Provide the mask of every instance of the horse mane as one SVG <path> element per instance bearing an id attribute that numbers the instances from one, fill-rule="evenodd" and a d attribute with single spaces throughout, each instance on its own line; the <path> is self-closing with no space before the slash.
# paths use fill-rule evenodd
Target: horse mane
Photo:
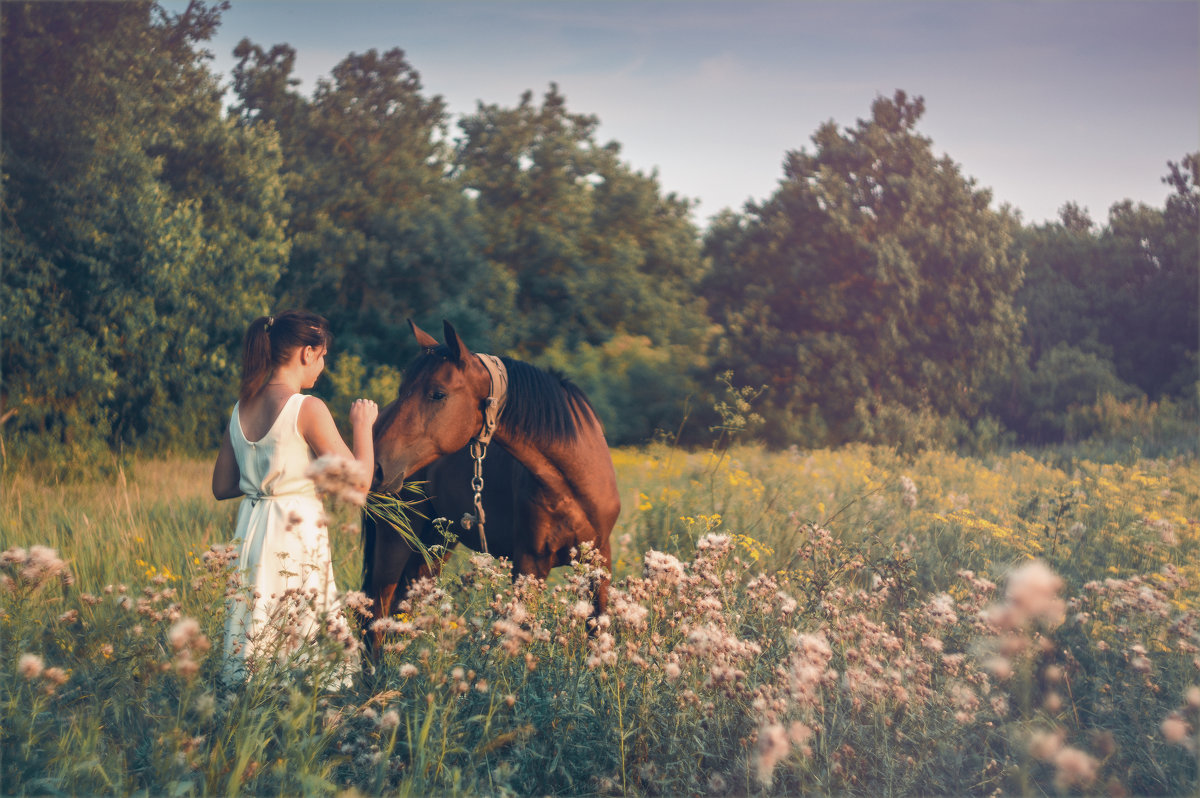
<path id="1" fill-rule="evenodd" d="M 508 373 L 508 396 L 501 418 L 502 422 L 526 437 L 549 442 L 570 442 L 576 440 L 588 415 L 599 420 L 585 393 L 568 378 L 556 370 L 545 370 L 525 362 L 506 357 L 500 357 Z"/>
<path id="2" fill-rule="evenodd" d="M 585 393 L 568 378 L 556 370 L 546 370 L 525 362 L 502 356 L 501 360 L 508 373 L 508 394 L 501 421 L 525 437 L 550 443 L 571 442 L 578 438 L 588 414 L 598 422 L 598 416 Z M 406 367 L 398 398 L 404 400 L 442 363 L 450 359 L 449 349 L 443 344 L 420 353 Z"/>

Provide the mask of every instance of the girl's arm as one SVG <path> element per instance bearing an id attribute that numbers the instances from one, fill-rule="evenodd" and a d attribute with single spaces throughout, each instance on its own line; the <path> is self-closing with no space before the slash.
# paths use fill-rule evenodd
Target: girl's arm
<path id="1" fill-rule="evenodd" d="M 298 421 L 299 430 L 317 457 L 331 454 L 353 459 L 363 467 L 368 483 L 360 487 L 367 488 L 374 470 L 373 439 L 372 426 L 379 412 L 376 403 L 365 399 L 355 400 L 350 411 L 350 418 L 353 428 L 353 451 L 346 445 L 338 431 L 328 408 L 321 400 L 310 396 L 302 402 Z"/>
<path id="2" fill-rule="evenodd" d="M 234 498 L 243 495 L 240 485 L 240 473 L 233 450 L 228 429 L 226 429 L 214 468 L 212 479 L 212 491 L 215 498 L 219 500 Z"/>

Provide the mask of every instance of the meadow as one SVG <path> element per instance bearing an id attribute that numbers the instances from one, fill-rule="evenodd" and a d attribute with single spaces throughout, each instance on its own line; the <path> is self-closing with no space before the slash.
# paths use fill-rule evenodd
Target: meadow
<path id="1" fill-rule="evenodd" d="M 971 458 L 937 451 L 904 456 L 882 447 L 775 452 L 749 446 L 692 453 L 663 445 L 614 451 L 624 509 L 614 534 L 613 585 L 608 614 L 591 620 L 585 599 L 599 568 L 588 551 L 545 583 L 511 581 L 506 563 L 460 550 L 437 582 L 423 584 L 387 629 L 383 658 L 346 686 L 329 687 L 348 644 L 333 638 L 313 641 L 306 659 L 271 662 L 235 690 L 218 681 L 225 601 L 240 590 L 227 569 L 237 501 L 216 503 L 208 492 L 211 462 L 185 459 L 117 462 L 98 476 L 59 483 L 29 470 L 4 474 L 0 514 L 0 704 L 3 708 L 0 794 L 216 794 L 745 795 L 1192 795 L 1200 789 L 1200 470 L 1194 457 L 1148 459 L 1134 451 L 1112 463 L 1018 452 Z M 352 513 L 342 509 L 332 523 L 337 577 L 355 624 L 360 546 Z"/>

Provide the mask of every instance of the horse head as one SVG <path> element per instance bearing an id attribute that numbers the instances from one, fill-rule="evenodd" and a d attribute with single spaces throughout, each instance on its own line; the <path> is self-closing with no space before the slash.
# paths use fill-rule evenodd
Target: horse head
<path id="1" fill-rule="evenodd" d="M 374 440 L 377 486 L 382 491 L 398 491 L 405 478 L 439 458 L 464 448 L 483 427 L 488 398 L 492 390 L 491 374 L 479 358 L 470 351 L 449 322 L 444 322 L 444 345 L 420 329 L 410 319 L 409 324 L 423 352 L 414 359 L 407 368 L 396 399 L 381 411 L 374 427 Z"/>

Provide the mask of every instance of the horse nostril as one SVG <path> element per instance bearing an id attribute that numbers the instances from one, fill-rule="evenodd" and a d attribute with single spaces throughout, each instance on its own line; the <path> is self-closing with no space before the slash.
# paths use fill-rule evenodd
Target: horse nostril
<path id="1" fill-rule="evenodd" d="M 376 464 L 374 470 L 371 488 L 374 489 L 379 487 L 382 483 L 383 475 L 382 467 L 378 464 Z"/>

